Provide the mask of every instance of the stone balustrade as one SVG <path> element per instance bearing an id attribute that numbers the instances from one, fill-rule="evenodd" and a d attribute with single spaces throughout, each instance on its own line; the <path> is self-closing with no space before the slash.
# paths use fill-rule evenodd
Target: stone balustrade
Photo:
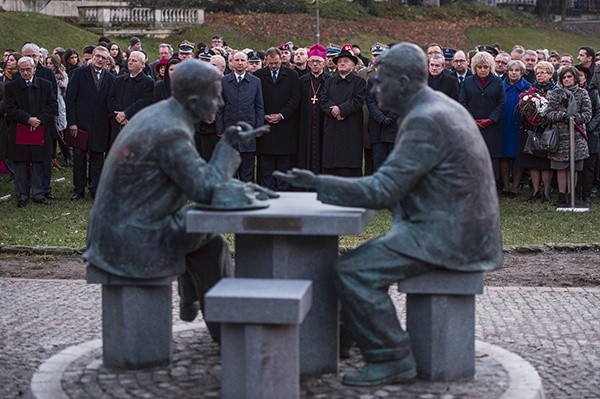
<path id="1" fill-rule="evenodd" d="M 200 9 L 166 9 L 144 8 L 121 7 L 107 6 L 94 6 L 78 5 L 79 15 L 79 23 L 85 25 L 90 25 L 104 27 L 108 27 L 134 25 L 143 25 L 149 27 L 160 28 L 166 26 L 175 26 L 183 24 L 203 24 L 204 20 L 204 10 Z"/>

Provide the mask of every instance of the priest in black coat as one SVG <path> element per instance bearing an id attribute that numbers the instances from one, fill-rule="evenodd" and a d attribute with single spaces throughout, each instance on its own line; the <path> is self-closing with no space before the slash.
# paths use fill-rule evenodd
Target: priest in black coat
<path id="1" fill-rule="evenodd" d="M 330 79 L 325 82 L 319 101 L 322 109 L 325 114 L 323 144 L 323 156 L 322 161 L 323 173 L 346 177 L 361 176 L 363 147 L 363 105 L 367 96 L 366 81 L 357 75 L 353 70 L 358 61 L 357 57 L 350 51 L 346 49 L 347 44 L 340 53 L 333 59 L 337 66 L 337 73 Z"/>
<path id="2" fill-rule="evenodd" d="M 315 173 L 322 173 L 322 151 L 323 129 L 325 115 L 319 104 L 319 98 L 325 82 L 331 76 L 324 72 L 326 48 L 318 43 L 309 48 L 307 65 L 310 72 L 300 77 L 300 118 L 298 134 L 298 166 L 302 168 L 308 169 Z"/>

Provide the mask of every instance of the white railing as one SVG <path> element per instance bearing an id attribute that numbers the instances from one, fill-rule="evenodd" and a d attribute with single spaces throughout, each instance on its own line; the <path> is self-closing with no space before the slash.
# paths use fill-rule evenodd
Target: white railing
<path id="1" fill-rule="evenodd" d="M 78 6 L 80 23 L 105 27 L 121 26 L 135 24 L 141 24 L 154 27 L 173 26 L 184 24 L 202 24 L 204 21 L 204 11 L 201 9 L 164 9 L 123 7 L 101 6 Z"/>

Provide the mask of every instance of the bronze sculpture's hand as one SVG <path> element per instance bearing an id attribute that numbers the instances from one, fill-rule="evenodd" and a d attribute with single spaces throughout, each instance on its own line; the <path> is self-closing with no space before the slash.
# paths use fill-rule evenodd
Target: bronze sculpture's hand
<path id="1" fill-rule="evenodd" d="M 230 126 L 224 131 L 223 138 L 227 143 L 231 145 L 243 143 L 248 141 L 269 131 L 270 127 L 267 125 L 265 125 L 255 129 L 249 124 L 245 122 L 240 121 L 234 125 Z"/>
<path id="2" fill-rule="evenodd" d="M 293 169 L 285 173 L 277 171 L 273 172 L 273 176 L 279 179 L 287 182 L 294 186 L 302 188 L 308 188 L 312 189 L 316 188 L 317 176 L 312 172 L 308 170 L 302 169 L 293 168 Z"/>

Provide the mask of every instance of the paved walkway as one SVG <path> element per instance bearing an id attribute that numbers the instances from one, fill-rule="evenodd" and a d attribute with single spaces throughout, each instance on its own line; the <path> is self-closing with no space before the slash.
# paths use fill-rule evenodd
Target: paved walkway
<path id="1" fill-rule="evenodd" d="M 489 288 L 477 301 L 477 339 L 512 351 L 531 363 L 542 377 L 547 398 L 600 398 L 600 289 L 506 288 Z M 0 279 L 0 398 L 18 398 L 28 392 L 33 374 L 43 362 L 68 347 L 101 338 L 100 287 L 79 281 Z M 69 367 L 63 378 L 63 388 L 72 397 L 108 396 L 113 397 L 178 397 L 181 392 L 195 392 L 194 397 L 218 397 L 218 348 L 210 342 L 204 328 L 190 330 L 173 315 L 176 326 L 174 363 L 170 367 L 149 372 L 112 374 L 100 365 L 100 350 L 91 351 Z M 478 351 L 477 376 L 472 382 L 459 384 L 433 384 L 420 382 L 404 387 L 351 390 L 340 385 L 339 376 L 333 375 L 302 381 L 302 397 L 309 398 L 353 397 L 365 399 L 378 397 L 399 398 L 470 398 L 493 397 L 486 393 L 501 391 L 506 382 L 506 377 L 496 364 Z M 212 385 L 200 387 L 196 381 L 200 375 L 213 380 Z M 403 309 L 403 296 L 394 294 L 399 309 Z M 342 366 L 343 371 L 358 360 L 356 356 Z"/>

